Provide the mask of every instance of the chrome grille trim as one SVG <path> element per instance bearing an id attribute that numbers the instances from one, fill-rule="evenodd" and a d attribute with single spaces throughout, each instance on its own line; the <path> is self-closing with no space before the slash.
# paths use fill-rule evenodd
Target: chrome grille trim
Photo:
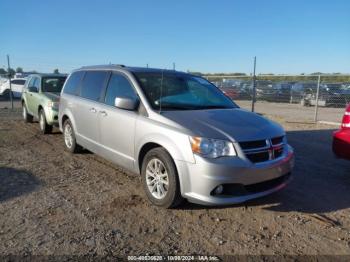
<path id="1" fill-rule="evenodd" d="M 265 140 L 266 146 L 262 147 L 245 149 L 242 146 L 242 150 L 248 159 L 253 163 L 261 163 L 274 160 L 282 157 L 284 152 L 280 152 L 282 148 L 282 151 L 285 145 L 285 141 L 284 136 L 279 136 L 281 137 L 276 137 L 268 139 Z M 273 141 L 277 141 L 281 141 L 283 142 L 277 144 L 273 144 Z M 253 142 L 262 143 L 262 139 L 258 141 L 251 141 Z M 242 142 L 242 145 L 249 143 L 250 142 Z M 275 155 L 279 155 L 276 158 Z"/>

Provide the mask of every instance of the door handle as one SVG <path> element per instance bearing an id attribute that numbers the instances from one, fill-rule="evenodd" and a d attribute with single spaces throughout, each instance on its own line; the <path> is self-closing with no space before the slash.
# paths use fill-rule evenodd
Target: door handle
<path id="1" fill-rule="evenodd" d="M 107 115 L 106 111 L 100 111 L 100 114 L 104 117 L 108 116 Z"/>
<path id="2" fill-rule="evenodd" d="M 90 110 L 89 111 L 93 113 L 96 113 L 98 111 L 94 108 L 90 108 Z"/>

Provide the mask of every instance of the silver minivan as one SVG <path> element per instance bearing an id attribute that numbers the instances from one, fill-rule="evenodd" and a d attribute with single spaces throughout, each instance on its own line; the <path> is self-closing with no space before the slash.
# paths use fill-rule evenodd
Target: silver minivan
<path id="1" fill-rule="evenodd" d="M 156 205 L 168 208 L 177 206 L 184 199 L 204 205 L 220 205 L 240 203 L 269 194 L 285 187 L 290 179 L 294 161 L 293 149 L 288 145 L 285 132 L 281 126 L 257 114 L 241 109 L 215 86 L 202 77 L 176 71 L 145 68 L 128 67 L 121 65 L 108 65 L 84 67 L 73 71 L 68 78 L 62 90 L 59 108 L 59 123 L 67 150 L 76 153 L 83 147 L 128 170 L 140 174 L 144 189 L 149 200 Z"/>

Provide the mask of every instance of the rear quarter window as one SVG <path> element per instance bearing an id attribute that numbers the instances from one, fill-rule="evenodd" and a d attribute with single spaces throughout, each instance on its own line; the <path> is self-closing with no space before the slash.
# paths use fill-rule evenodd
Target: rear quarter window
<path id="1" fill-rule="evenodd" d="M 77 95 L 80 84 L 85 72 L 83 71 L 76 71 L 78 72 L 73 72 L 68 78 L 63 90 L 63 93 L 75 95 Z"/>

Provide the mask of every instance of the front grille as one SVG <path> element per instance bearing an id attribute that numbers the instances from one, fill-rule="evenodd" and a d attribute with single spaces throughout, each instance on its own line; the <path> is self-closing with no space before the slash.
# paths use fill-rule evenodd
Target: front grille
<path id="1" fill-rule="evenodd" d="M 257 163 L 267 161 L 269 160 L 269 154 L 266 150 L 266 152 L 256 153 L 248 154 L 246 155 L 249 160 L 254 163 Z"/>
<path id="2" fill-rule="evenodd" d="M 248 141 L 239 142 L 239 144 L 248 159 L 253 163 L 259 163 L 269 161 L 280 157 L 283 155 L 284 145 L 284 136 L 280 136 L 278 137 L 272 137 L 274 138 L 264 140 Z"/>
<path id="3" fill-rule="evenodd" d="M 281 137 L 276 137 L 271 139 L 272 146 L 273 145 L 277 145 L 283 143 L 283 136 L 279 136 Z"/>
<path id="4" fill-rule="evenodd" d="M 262 182 L 248 185 L 238 184 L 239 183 L 231 184 L 223 184 L 223 191 L 221 195 L 224 196 L 234 196 L 236 197 L 263 192 L 277 187 L 288 180 L 290 177 L 291 173 L 287 173 L 287 174 L 274 179 L 269 180 Z M 211 193 L 211 195 L 216 195 L 214 189 Z"/>
<path id="5" fill-rule="evenodd" d="M 244 188 L 250 193 L 256 193 L 266 191 L 275 187 L 276 187 L 286 181 L 290 177 L 290 173 L 289 173 L 285 175 L 274 179 L 263 182 L 257 183 L 258 184 L 245 185 Z"/>
<path id="6" fill-rule="evenodd" d="M 256 140 L 258 141 L 253 141 L 241 142 L 239 143 L 242 149 L 244 150 L 248 149 L 252 149 L 257 148 L 264 147 L 268 144 L 266 144 L 266 140 Z"/>

